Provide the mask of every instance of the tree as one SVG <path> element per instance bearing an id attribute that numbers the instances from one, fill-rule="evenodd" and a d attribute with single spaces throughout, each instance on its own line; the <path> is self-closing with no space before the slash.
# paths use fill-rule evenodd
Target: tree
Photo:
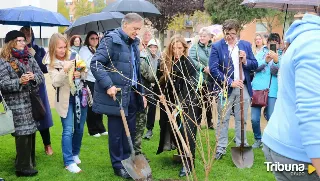
<path id="1" fill-rule="evenodd" d="M 169 22 L 173 19 L 174 16 L 180 13 L 189 15 L 193 13 L 196 9 L 200 10 L 204 10 L 204 0 L 194 0 L 190 1 L 180 0 L 148 0 L 152 3 L 157 7 L 161 14 L 160 16 L 148 18 L 152 24 L 153 27 L 159 31 L 160 39 L 162 46 L 164 42 L 164 31 L 167 30 Z"/>
<path id="2" fill-rule="evenodd" d="M 212 17 L 212 21 L 217 24 L 222 24 L 225 20 L 230 19 L 235 19 L 239 21 L 239 22 L 242 26 L 252 21 L 257 18 L 260 19 L 266 16 L 267 14 L 267 9 L 251 8 L 245 7 L 247 6 L 240 5 L 243 0 L 205 0 L 205 7 L 208 12 L 211 16 Z"/>
<path id="3" fill-rule="evenodd" d="M 58 13 L 62 14 L 65 18 L 69 20 L 69 9 L 67 7 L 65 3 L 65 0 L 58 0 Z M 58 29 L 59 33 L 63 33 L 65 31 L 66 27 L 59 27 Z"/>
<path id="4" fill-rule="evenodd" d="M 76 0 L 75 7 L 75 18 L 79 18 L 79 17 L 88 15 L 92 13 L 93 12 L 92 3 L 87 0 L 78 0 L 77 2 Z"/>
<path id="5" fill-rule="evenodd" d="M 193 23 L 193 27 L 194 31 L 197 26 L 201 24 L 206 25 L 210 25 L 212 21 L 211 22 L 211 18 L 210 16 L 207 12 L 203 11 L 196 10 L 193 14 L 190 18 L 190 19 Z"/>
<path id="6" fill-rule="evenodd" d="M 102 12 L 102 11 L 106 6 L 105 0 L 94 0 L 94 7 L 93 11 L 94 13 L 98 13 Z"/>
<path id="7" fill-rule="evenodd" d="M 271 33 L 273 31 L 273 27 L 276 26 L 284 26 L 282 25 L 286 22 L 285 21 L 290 23 L 293 21 L 294 17 L 294 13 L 290 12 L 287 13 L 287 16 L 285 12 L 277 11 L 278 10 L 267 9 L 267 12 L 265 17 L 261 19 L 257 19 L 258 23 L 259 22 L 267 29 L 268 33 Z"/>
<path id="8" fill-rule="evenodd" d="M 185 23 L 188 18 L 186 16 L 188 15 L 182 14 L 178 14 L 174 16 L 168 25 L 168 30 L 173 30 L 179 33 L 184 30 L 186 29 L 185 24 Z"/>
<path id="9" fill-rule="evenodd" d="M 194 12 L 193 13 L 192 15 L 182 14 L 181 13 L 174 16 L 173 18 L 168 25 L 168 29 L 171 30 L 173 30 L 179 33 L 184 30 L 186 29 L 185 22 L 188 21 L 192 21 L 192 24 L 193 32 L 195 32 L 198 25 L 202 24 L 205 25 L 209 25 L 211 22 L 211 18 L 207 13 L 203 11 L 198 10 Z"/>

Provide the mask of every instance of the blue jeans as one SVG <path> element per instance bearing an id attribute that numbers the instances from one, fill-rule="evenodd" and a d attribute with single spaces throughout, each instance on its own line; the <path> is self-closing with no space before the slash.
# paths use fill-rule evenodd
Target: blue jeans
<path id="1" fill-rule="evenodd" d="M 251 107 L 251 115 L 252 127 L 254 134 L 254 138 L 257 140 L 261 140 L 261 130 L 260 126 L 261 110 L 262 107 Z M 273 112 L 276 100 L 278 98 L 268 97 L 268 106 L 264 109 L 267 109 L 267 121 L 269 120 Z"/>
<path id="2" fill-rule="evenodd" d="M 81 106 L 81 110 L 80 125 L 78 125 L 76 120 L 75 117 L 75 103 L 70 101 L 67 116 L 66 118 L 61 118 L 63 130 L 62 135 L 62 151 L 63 155 L 64 165 L 67 166 L 73 163 L 74 163 L 73 156 L 79 155 L 80 151 L 83 134 L 84 125 L 86 120 L 87 114 L 87 107 L 88 106 L 84 107 Z"/>

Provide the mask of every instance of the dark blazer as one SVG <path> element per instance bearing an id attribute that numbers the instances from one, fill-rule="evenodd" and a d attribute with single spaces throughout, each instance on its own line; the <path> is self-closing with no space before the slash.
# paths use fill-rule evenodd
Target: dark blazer
<path id="1" fill-rule="evenodd" d="M 214 87 L 215 91 L 220 89 L 218 88 L 223 86 L 224 81 L 227 81 L 228 89 L 228 94 L 230 95 L 232 90 L 231 83 L 233 82 L 234 76 L 234 69 L 233 62 L 229 60 L 229 55 L 228 46 L 225 41 L 224 39 L 223 39 L 213 44 L 211 52 L 209 59 L 209 64 L 210 72 L 213 77 L 215 80 L 216 84 Z M 246 65 L 243 65 L 243 68 L 245 79 L 247 83 L 246 85 L 248 90 L 249 95 L 252 96 L 252 89 L 251 84 L 250 71 L 255 70 L 258 66 L 257 60 L 255 58 L 254 54 L 253 54 L 251 45 L 248 41 L 240 40 L 238 44 L 239 50 L 245 51 L 246 55 L 247 62 Z"/>
<path id="2" fill-rule="evenodd" d="M 92 73 L 96 80 L 96 83 L 94 88 L 93 107 L 93 111 L 97 113 L 116 116 L 120 116 L 120 108 L 119 104 L 105 92 L 112 86 L 122 89 L 122 92 L 117 94 L 116 96 L 120 101 L 122 95 L 122 105 L 127 116 L 128 112 L 128 108 L 130 100 L 130 95 L 132 84 L 131 79 L 133 75 L 133 71 L 131 49 L 131 44 L 133 47 L 136 63 L 135 61 L 136 65 L 140 65 L 139 39 L 132 40 L 120 29 L 121 28 L 106 32 L 100 43 L 98 48 L 92 59 L 91 64 L 91 69 Z M 143 110 L 143 101 L 142 96 L 139 96 L 138 102 L 139 110 Z M 138 82 L 142 82 L 140 70 L 140 66 L 136 66 Z M 144 90 L 142 86 L 138 85 L 137 90 L 143 94 Z"/>

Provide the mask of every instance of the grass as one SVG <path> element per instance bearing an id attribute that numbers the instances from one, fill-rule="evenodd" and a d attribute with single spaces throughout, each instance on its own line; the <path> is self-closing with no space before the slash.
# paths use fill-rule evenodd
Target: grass
<path id="1" fill-rule="evenodd" d="M 64 169 L 61 150 L 61 138 L 62 128 L 59 117 L 53 109 L 54 125 L 51 129 L 51 136 L 52 146 L 54 150 L 54 156 L 45 156 L 43 145 L 39 133 L 37 133 L 36 152 L 37 169 L 40 171 L 37 176 L 29 178 L 19 178 L 15 176 L 14 160 L 15 158 L 15 149 L 14 138 L 10 135 L 0 137 L 0 178 L 4 178 L 7 181 L 17 180 L 18 181 L 36 181 L 40 180 L 53 181 L 63 181 L 72 180 L 83 181 L 81 180 L 90 181 L 102 180 L 105 181 L 122 181 L 119 177 L 114 176 L 109 156 L 108 147 L 108 137 L 93 138 L 88 135 L 86 126 L 83 140 L 80 157 L 82 161 L 80 168 L 84 171 L 79 174 L 71 174 Z M 273 174 L 266 171 L 265 160 L 261 149 L 254 150 L 255 160 L 252 169 L 237 169 L 234 165 L 231 158 L 230 149 L 228 149 L 227 155 L 221 160 L 215 162 L 209 178 L 210 181 L 240 181 L 244 180 L 259 181 L 270 181 L 275 180 Z M 156 121 L 154 135 L 150 141 L 143 140 L 143 150 L 147 156 L 151 160 L 150 164 L 154 180 L 165 180 L 169 179 L 178 180 L 186 180 L 186 178 L 181 179 L 178 175 L 181 165 L 172 161 L 172 156 L 177 151 L 166 152 L 159 155 L 155 154 L 158 148 L 159 134 L 159 127 Z M 196 163 L 196 173 L 199 180 L 204 180 L 204 170 L 198 155 Z M 248 132 L 248 139 L 249 143 L 253 143 L 253 136 L 252 132 Z M 232 129 L 229 135 L 230 141 L 234 134 Z M 210 131 L 211 138 L 214 138 L 214 131 Z M 234 146 L 234 142 L 230 146 Z"/>

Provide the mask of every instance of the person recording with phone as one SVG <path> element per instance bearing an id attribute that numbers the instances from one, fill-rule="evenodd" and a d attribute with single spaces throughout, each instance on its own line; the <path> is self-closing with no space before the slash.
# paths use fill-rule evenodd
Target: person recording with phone
<path id="1" fill-rule="evenodd" d="M 279 67 L 279 62 L 281 58 L 282 52 L 280 48 L 280 44 L 281 40 L 279 34 L 275 33 L 271 33 L 268 38 L 267 42 L 267 46 L 264 46 L 255 56 L 258 62 L 258 67 L 255 71 L 255 75 L 252 84 L 253 92 L 253 96 L 255 96 L 255 90 L 262 90 L 269 89 L 267 102 L 268 106 L 265 109 L 266 119 L 269 120 L 273 112 L 275 103 L 277 99 L 278 85 L 278 80 L 277 76 Z M 252 127 L 254 134 L 255 141 L 252 147 L 254 148 L 258 148 L 262 146 L 261 137 L 261 131 L 260 124 L 261 112 L 262 106 L 253 105 L 251 108 L 251 117 Z"/>

